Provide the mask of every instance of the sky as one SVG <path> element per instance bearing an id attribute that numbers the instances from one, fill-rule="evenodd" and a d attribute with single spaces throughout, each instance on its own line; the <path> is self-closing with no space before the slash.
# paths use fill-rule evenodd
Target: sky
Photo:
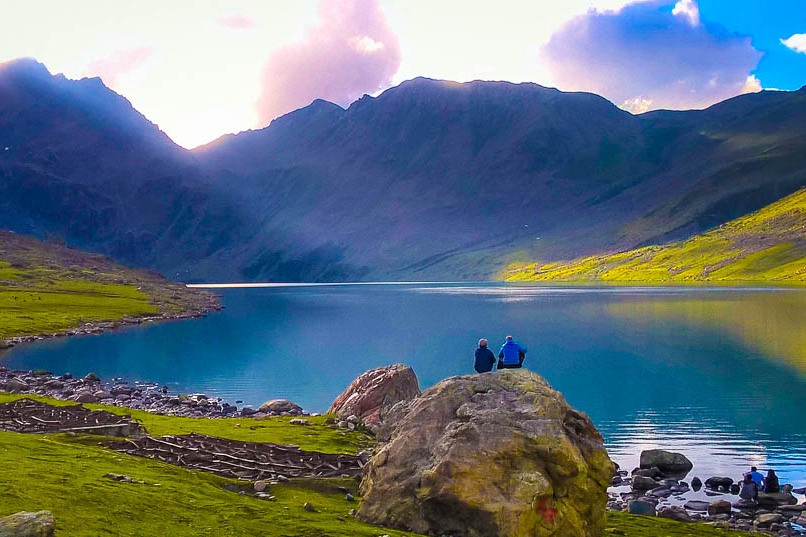
<path id="1" fill-rule="evenodd" d="M 139 0 L 135 2 L 95 0 L 0 0 L 0 62 L 30 56 L 44 63 L 51 72 L 74 78 L 100 76 L 106 85 L 122 95 L 181 146 L 192 148 L 228 133 L 264 127 L 277 117 L 322 98 L 345 107 L 365 94 L 374 95 L 405 80 L 420 76 L 458 81 L 485 80 L 531 82 L 568 91 L 593 91 L 634 114 L 661 108 L 674 109 L 702 108 L 739 94 L 766 89 L 795 90 L 806 85 L 806 0 L 417 0 Z"/>

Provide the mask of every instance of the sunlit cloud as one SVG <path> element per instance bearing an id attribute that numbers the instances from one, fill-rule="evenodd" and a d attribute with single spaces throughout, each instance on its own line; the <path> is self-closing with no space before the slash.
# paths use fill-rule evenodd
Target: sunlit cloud
<path id="1" fill-rule="evenodd" d="M 781 43 L 782 43 L 787 47 L 796 52 L 802 53 L 806 54 L 806 33 L 802 34 L 795 34 L 787 39 L 781 39 Z"/>
<path id="2" fill-rule="evenodd" d="M 759 79 L 754 75 L 747 76 L 747 78 L 741 92 L 742 94 L 760 92 L 763 88 L 761 83 Z"/>
<path id="3" fill-rule="evenodd" d="M 681 0 L 673 7 L 672 14 L 678 17 L 688 20 L 689 24 L 696 27 L 700 25 L 700 18 L 699 7 L 696 0 Z"/>
<path id="4" fill-rule="evenodd" d="M 322 0 L 319 5 L 319 22 L 308 31 L 305 39 L 274 51 L 263 69 L 261 94 L 256 106 L 260 123 L 264 125 L 277 116 L 307 105 L 315 99 L 320 98 L 346 106 L 365 93 L 373 93 L 390 86 L 402 59 L 397 37 L 388 24 L 377 0 Z"/>
<path id="5" fill-rule="evenodd" d="M 653 101 L 650 99 L 646 99 L 639 96 L 625 101 L 619 107 L 630 112 L 634 114 L 639 114 L 644 113 L 650 110 L 652 106 Z"/>
<path id="6" fill-rule="evenodd" d="M 616 13 L 589 12 L 571 19 L 555 33 L 541 51 L 541 57 L 548 67 L 555 85 L 561 89 L 588 91 L 600 94 L 631 111 L 642 111 L 647 103 L 653 109 L 665 108 L 676 109 L 703 108 L 739 94 L 760 89 L 761 83 L 752 75 L 762 55 L 754 49 L 749 37 L 734 34 L 716 25 L 704 24 L 699 20 L 699 11 L 695 0 L 680 0 L 671 11 L 659 2 L 631 5 Z"/>
<path id="7" fill-rule="evenodd" d="M 117 83 L 120 76 L 128 73 L 136 69 L 142 65 L 152 56 L 154 51 L 151 47 L 139 47 L 135 48 L 115 51 L 107 57 L 95 60 L 90 63 L 87 69 L 87 74 L 100 77 L 108 87 L 114 87 Z"/>

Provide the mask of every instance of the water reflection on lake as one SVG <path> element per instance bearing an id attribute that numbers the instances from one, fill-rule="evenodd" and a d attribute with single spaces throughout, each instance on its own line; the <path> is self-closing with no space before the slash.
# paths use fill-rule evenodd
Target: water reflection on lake
<path id="1" fill-rule="evenodd" d="M 400 361 L 413 366 L 423 389 L 448 376 L 472 373 L 472 354 L 479 337 L 488 337 L 494 347 L 509 333 L 529 347 L 526 366 L 542 375 L 576 407 L 588 413 L 604 435 L 611 457 L 629 470 L 636 465 L 640 450 L 657 447 L 685 452 L 695 463 L 695 473 L 704 479 L 712 474 L 736 477 L 750 465 L 775 468 L 783 480 L 806 486 L 806 294 L 806 290 L 698 288 L 554 287 L 495 284 L 410 284 L 280 287 L 222 290 L 226 310 L 203 319 L 129 328 L 99 336 L 53 340 L 15 349 L 2 359 L 11 368 L 37 368 L 82 374 L 92 370 L 101 376 L 165 382 L 178 391 L 207 393 L 256 405 L 269 398 L 286 397 L 313 411 L 322 411 L 351 380 L 367 369 Z"/>

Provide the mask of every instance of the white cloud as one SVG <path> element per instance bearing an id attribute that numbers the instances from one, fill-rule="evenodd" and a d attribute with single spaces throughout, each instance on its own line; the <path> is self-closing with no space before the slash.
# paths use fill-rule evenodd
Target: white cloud
<path id="1" fill-rule="evenodd" d="M 382 50 L 386 47 L 383 42 L 377 41 L 368 36 L 365 35 L 361 36 L 355 36 L 349 40 L 350 46 L 357 51 L 366 54 L 371 54 Z"/>
<path id="2" fill-rule="evenodd" d="M 793 51 L 802 53 L 806 54 L 806 33 L 802 34 L 795 34 L 787 39 L 781 39 L 781 43 L 782 43 Z"/>
<path id="3" fill-rule="evenodd" d="M 640 114 L 646 112 L 650 110 L 653 102 L 651 99 L 646 99 L 640 96 L 627 100 L 622 103 L 619 107 L 634 114 Z"/>
<path id="4" fill-rule="evenodd" d="M 116 50 L 106 57 L 92 61 L 89 65 L 86 73 L 91 76 L 99 76 L 108 87 L 115 88 L 121 75 L 125 75 L 141 66 L 152 56 L 154 51 L 151 47 L 139 47 L 130 49 Z"/>
<path id="5" fill-rule="evenodd" d="M 319 7 L 319 19 L 315 25 L 311 26 L 303 39 L 272 51 L 263 69 L 261 94 L 255 106 L 262 126 L 276 117 L 307 105 L 316 99 L 320 98 L 346 106 L 365 93 L 373 93 L 389 87 L 401 61 L 401 52 L 397 36 L 390 26 L 377 0 L 321 0 Z"/>
<path id="6" fill-rule="evenodd" d="M 679 17 L 687 20 L 691 26 L 700 26 L 700 15 L 698 3 L 694 0 L 679 0 L 672 10 L 672 14 Z"/>
<path id="7" fill-rule="evenodd" d="M 699 19 L 694 2 L 682 0 L 677 5 L 677 14 L 659 9 L 659 3 L 628 5 L 617 13 L 590 12 L 572 19 L 555 32 L 541 51 L 541 57 L 550 70 L 553 83 L 560 89 L 595 92 L 630 110 L 641 110 L 648 100 L 652 109 L 681 109 L 702 108 L 761 86 L 757 79 L 748 80 L 761 58 L 761 53 L 753 48 L 749 37 L 734 34 L 716 25 L 691 23 Z"/>
<path id="8" fill-rule="evenodd" d="M 746 80 L 744 86 L 741 91 L 742 94 L 759 92 L 763 90 L 762 84 L 758 78 L 754 75 L 749 75 Z"/>

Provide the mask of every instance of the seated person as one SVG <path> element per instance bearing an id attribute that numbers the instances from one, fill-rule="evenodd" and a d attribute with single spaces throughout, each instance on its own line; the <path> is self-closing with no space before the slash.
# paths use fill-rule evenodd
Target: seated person
<path id="1" fill-rule="evenodd" d="M 753 479 L 750 473 L 746 473 L 744 477 L 739 495 L 741 499 L 748 500 L 757 501 L 759 488 Z"/>
<path id="2" fill-rule="evenodd" d="M 780 487 L 778 478 L 773 469 L 769 469 L 764 480 L 763 492 L 768 493 L 776 493 L 780 492 Z"/>
<path id="3" fill-rule="evenodd" d="M 502 345 L 498 354 L 498 369 L 513 368 L 521 368 L 527 351 L 525 347 L 514 341 L 512 335 L 506 337 L 504 344 Z"/>

